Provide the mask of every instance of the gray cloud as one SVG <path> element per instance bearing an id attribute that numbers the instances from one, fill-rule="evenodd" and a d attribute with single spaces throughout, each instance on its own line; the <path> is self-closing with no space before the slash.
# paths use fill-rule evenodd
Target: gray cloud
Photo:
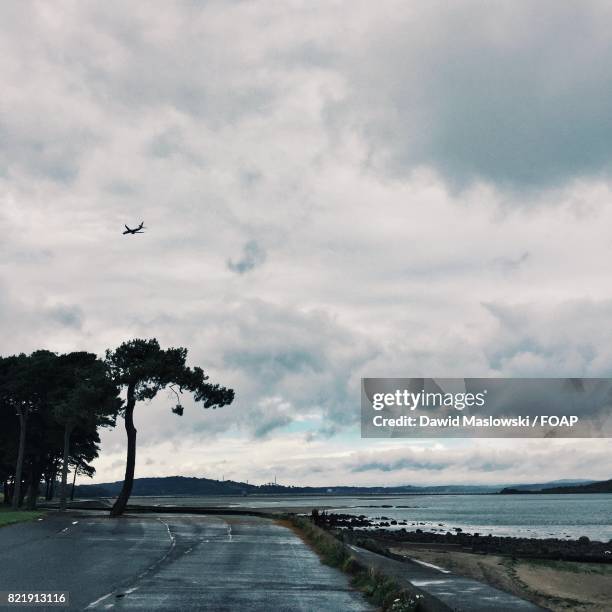
<path id="1" fill-rule="evenodd" d="M 8 177 L 14 172 L 23 171 L 62 183 L 72 183 L 78 176 L 81 157 L 85 150 L 93 144 L 91 135 L 81 132 L 78 127 L 70 129 L 65 126 L 42 122 L 40 118 L 32 125 L 0 124 L 0 176 Z"/>
<path id="2" fill-rule="evenodd" d="M 347 467 L 354 473 L 369 472 L 442 472 L 447 473 L 452 470 L 460 472 L 472 470 L 477 473 L 491 475 L 492 481 L 504 482 L 507 474 L 524 466 L 524 452 L 511 447 L 503 442 L 496 442 L 501 448 L 490 445 L 484 445 L 473 448 L 455 448 L 439 446 L 435 448 L 407 448 L 403 450 L 387 450 L 364 454 L 358 454 L 347 463 Z M 544 464 L 551 454 L 541 451 L 536 451 L 536 444 L 529 444 L 530 458 L 534 466 Z M 560 452 L 561 445 L 551 445 L 552 452 Z"/>
<path id="3" fill-rule="evenodd" d="M 342 68 L 347 74 L 348 96 L 332 110 L 333 120 L 362 132 L 372 147 L 373 160 L 397 176 L 405 177 L 421 165 L 432 166 L 452 187 L 464 187 L 475 181 L 488 181 L 503 189 L 553 188 L 578 178 L 608 175 L 612 152 L 612 123 L 607 112 L 612 102 L 612 79 L 607 68 L 612 60 L 612 51 L 607 33 L 612 19 L 610 5 L 596 0 L 577 3 L 552 2 L 487 4 L 474 1 L 456 2 L 450 11 L 447 3 L 435 2 L 408 9 L 404 4 L 392 2 L 371 25 L 355 29 L 355 40 L 345 41 Z"/>
<path id="4" fill-rule="evenodd" d="M 237 351 L 227 353 L 225 357 L 227 364 L 231 367 L 237 367 L 252 373 L 257 376 L 276 378 L 285 373 L 295 374 L 309 371 L 322 372 L 324 365 L 321 355 L 316 355 L 310 352 L 290 347 L 279 347 L 277 352 L 256 351 L 250 352 L 244 348 Z"/>
<path id="5" fill-rule="evenodd" d="M 83 314 L 81 309 L 79 306 L 58 304 L 58 305 L 51 307 L 47 310 L 47 315 L 49 319 L 63 326 L 79 329 L 82 327 L 83 321 Z"/>
<path id="6" fill-rule="evenodd" d="M 612 331 L 607 323 L 612 316 L 612 301 L 595 302 L 583 299 L 576 299 L 553 305 L 521 304 L 517 305 L 499 304 L 487 304 L 486 308 L 499 324 L 497 331 L 490 339 L 485 350 L 491 366 L 499 371 L 518 376 L 547 376 L 557 377 L 565 375 L 595 377 L 608 375 L 612 361 Z"/>
<path id="7" fill-rule="evenodd" d="M 308 414 L 324 415 L 323 419 L 313 426 L 322 431 L 329 427 L 356 422 L 358 418 L 351 392 L 352 380 L 358 370 L 371 356 L 374 348 L 363 335 L 345 327 L 322 312 L 300 312 L 258 301 L 243 304 L 232 312 L 225 315 L 222 326 L 226 331 L 213 340 L 222 358 L 222 368 L 233 373 L 239 372 L 242 390 L 239 405 L 249 404 L 253 413 L 252 427 L 257 427 L 269 418 L 275 421 L 281 416 L 284 424 Z M 260 398 L 259 403 L 253 407 L 253 398 Z"/>
<path id="8" fill-rule="evenodd" d="M 529 260 L 529 252 L 525 251 L 522 254 L 515 258 L 509 257 L 500 257 L 496 258 L 493 262 L 493 266 L 498 269 L 505 274 L 510 274 L 516 271 Z"/>
<path id="9" fill-rule="evenodd" d="M 275 430 L 285 426 L 291 423 L 292 421 L 291 417 L 286 416 L 273 419 L 268 418 L 263 422 L 258 424 L 254 432 L 254 436 L 257 438 L 265 437 Z"/>
<path id="10" fill-rule="evenodd" d="M 228 268 L 234 272 L 241 274 L 251 271 L 265 262 L 266 258 L 266 251 L 254 240 L 250 240 L 244 245 L 241 257 L 236 261 L 228 259 L 227 264 Z"/>

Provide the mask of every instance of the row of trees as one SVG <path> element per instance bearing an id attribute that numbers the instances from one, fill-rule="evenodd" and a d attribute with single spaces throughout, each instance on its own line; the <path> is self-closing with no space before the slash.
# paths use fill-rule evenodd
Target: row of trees
<path id="1" fill-rule="evenodd" d="M 60 507 L 65 508 L 67 497 L 67 477 L 69 468 L 92 476 L 95 470 L 90 464 L 98 455 L 100 441 L 97 428 L 114 426 L 119 415 L 124 418 L 127 437 L 127 463 L 123 488 L 111 512 L 115 517 L 124 511 L 132 489 L 136 457 L 136 429 L 134 425 L 134 410 L 139 401 L 153 399 L 160 390 L 169 387 L 178 401 L 171 410 L 176 414 L 182 415 L 181 394 L 187 390 L 206 408 L 214 408 L 230 404 L 235 396 L 232 390 L 208 382 L 208 377 L 200 367 L 191 368 L 186 365 L 187 350 L 183 348 L 161 349 L 156 339 L 146 340 L 136 339 L 124 343 L 115 350 L 107 351 L 104 360 L 89 352 L 74 352 L 60 355 L 46 350 L 0 358 L 0 479 L 3 483 L 4 501 L 18 509 L 24 502 L 28 508 L 35 508 L 42 480 L 46 484 L 45 495 L 51 499 L 57 477 L 61 475 Z"/>

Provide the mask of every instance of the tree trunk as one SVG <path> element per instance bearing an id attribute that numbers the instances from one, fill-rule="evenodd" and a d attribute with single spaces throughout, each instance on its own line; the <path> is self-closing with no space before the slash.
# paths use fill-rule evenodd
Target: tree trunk
<path id="1" fill-rule="evenodd" d="M 27 481 L 23 480 L 21 484 L 20 491 L 20 495 L 19 502 L 18 506 L 21 508 L 23 506 L 27 490 Z"/>
<path id="2" fill-rule="evenodd" d="M 74 501 L 75 486 L 76 478 L 78 471 L 78 460 L 75 466 L 71 490 L 70 501 Z"/>
<path id="3" fill-rule="evenodd" d="M 58 468 L 57 463 L 55 460 L 53 466 L 47 480 L 47 484 L 46 501 L 53 500 L 55 494 L 55 490 L 57 478 L 57 470 Z"/>
<path id="4" fill-rule="evenodd" d="M 21 487 L 22 475 L 25 452 L 26 435 L 27 415 L 21 408 L 19 412 L 20 430 L 19 447 L 15 475 L 15 483 L 13 492 L 12 507 L 13 510 L 17 510 L 20 504 L 21 498 Z"/>
<path id="5" fill-rule="evenodd" d="M 67 503 L 67 487 L 68 465 L 69 454 L 70 446 L 71 428 L 67 423 L 64 430 L 64 443 L 63 454 L 62 473 L 60 499 L 60 510 L 65 510 Z"/>
<path id="6" fill-rule="evenodd" d="M 28 487 L 27 510 L 35 510 L 37 506 L 37 501 L 41 476 L 40 461 L 40 457 L 36 457 L 33 461 L 29 480 Z"/>
<path id="7" fill-rule="evenodd" d="M 50 481 L 49 490 L 49 495 L 48 499 L 52 501 L 55 495 L 55 489 L 57 477 L 57 470 L 58 469 L 54 468 Z"/>
<path id="8" fill-rule="evenodd" d="M 135 397 L 135 385 L 129 384 L 127 394 L 127 403 L 124 417 L 128 443 L 127 452 L 127 459 L 125 475 L 123 486 L 118 498 L 112 508 L 110 515 L 113 517 L 120 516 L 124 511 L 132 491 L 135 467 L 136 453 L 136 437 L 137 431 L 134 426 L 133 419 L 133 414 L 136 402 Z"/>

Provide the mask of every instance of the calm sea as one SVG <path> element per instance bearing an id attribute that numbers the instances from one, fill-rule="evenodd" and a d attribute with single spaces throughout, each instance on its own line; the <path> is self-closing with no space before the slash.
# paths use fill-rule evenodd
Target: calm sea
<path id="1" fill-rule="evenodd" d="M 203 506 L 221 506 L 239 508 L 271 509 L 293 508 L 301 512 L 308 512 L 315 507 L 355 515 L 365 515 L 373 519 L 387 518 L 407 522 L 406 529 L 436 530 L 443 533 L 458 528 L 471 533 L 544 538 L 577 538 L 583 535 L 595 540 L 607 541 L 612 540 L 612 495 L 600 494 L 574 495 L 417 495 L 395 496 L 277 496 L 154 498 L 133 497 L 131 502 L 166 505 Z"/>

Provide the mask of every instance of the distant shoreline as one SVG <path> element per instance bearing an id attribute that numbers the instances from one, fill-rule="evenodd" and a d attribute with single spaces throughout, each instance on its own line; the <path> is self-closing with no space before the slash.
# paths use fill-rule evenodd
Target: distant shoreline
<path id="1" fill-rule="evenodd" d="M 587 492 L 612 492 L 612 481 L 574 480 L 561 480 L 536 484 L 476 485 L 441 485 L 425 486 L 409 485 L 382 487 L 354 486 L 335 486 L 313 487 L 289 486 L 273 483 L 258 485 L 238 481 L 179 476 L 153 477 L 135 479 L 131 496 L 146 497 L 180 497 L 280 495 L 303 496 L 363 496 L 436 495 L 482 495 L 497 494 L 503 491 L 531 492 L 536 491 L 565 493 L 569 489 L 576 493 Z M 115 497 L 121 489 L 123 481 L 107 483 L 76 486 L 75 495 L 79 498 L 108 498 Z"/>
<path id="2" fill-rule="evenodd" d="M 526 491 L 518 488 L 508 487 L 501 490 L 499 494 L 506 495 L 513 495 L 525 493 L 530 494 L 608 494 L 612 493 L 612 480 L 597 482 L 581 485 L 554 487 L 536 490 L 530 490 Z"/>

